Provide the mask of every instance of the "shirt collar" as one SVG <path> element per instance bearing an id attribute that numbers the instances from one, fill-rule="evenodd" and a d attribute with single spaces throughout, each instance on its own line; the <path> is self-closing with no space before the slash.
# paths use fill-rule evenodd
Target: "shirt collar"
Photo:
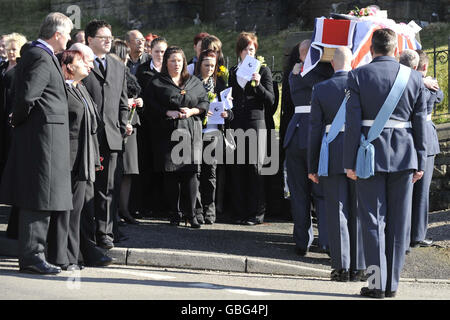
<path id="1" fill-rule="evenodd" d="M 45 41 L 39 38 L 38 40 L 37 38 L 37 41 L 44 45 L 48 48 L 50 49 L 53 54 L 55 53 L 53 47 Z"/>
<path id="2" fill-rule="evenodd" d="M 152 59 L 150 62 L 150 68 L 155 70 L 159 72 L 161 72 L 160 68 L 158 71 L 158 69 L 154 64 Z"/>

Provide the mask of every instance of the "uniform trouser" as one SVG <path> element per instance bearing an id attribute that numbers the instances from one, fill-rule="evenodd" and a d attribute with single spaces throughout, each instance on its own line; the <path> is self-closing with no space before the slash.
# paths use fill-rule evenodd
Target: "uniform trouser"
<path id="1" fill-rule="evenodd" d="M 106 146 L 101 146 L 100 151 L 101 155 L 104 159 L 102 163 L 104 170 L 96 173 L 96 180 L 94 184 L 95 188 L 95 211 L 97 239 L 100 241 L 105 238 L 114 239 L 113 232 L 113 223 L 117 216 L 118 199 L 117 180 L 119 177 L 119 170 L 118 163 L 119 153 L 116 151 L 112 151 Z"/>
<path id="2" fill-rule="evenodd" d="M 191 218 L 195 216 L 195 208 L 198 190 L 198 180 L 196 172 L 165 172 L 164 177 L 164 188 L 165 196 L 168 201 L 169 210 L 173 214 L 179 215 L 182 211 L 186 217 Z"/>
<path id="3" fill-rule="evenodd" d="M 42 262 L 46 261 L 45 252 L 47 241 L 47 237 L 52 211 L 39 211 L 24 209 L 19 209 L 19 267 L 22 268 Z"/>
<path id="4" fill-rule="evenodd" d="M 426 164 L 426 168 L 424 172 L 423 177 L 414 184 L 413 191 L 412 214 L 411 219 L 410 242 L 417 242 L 425 240 L 426 236 L 428 223 L 429 201 L 429 191 L 434 169 L 434 162 L 435 156 L 433 155 L 427 157 Z"/>
<path id="5" fill-rule="evenodd" d="M 291 209 L 294 225 L 293 237 L 297 248 L 304 250 L 309 248 L 314 238 L 311 217 L 311 201 L 314 200 L 318 222 L 318 243 L 320 247 L 328 247 L 328 240 L 324 201 L 321 183 L 317 184 L 313 184 L 308 178 L 307 161 L 307 149 L 301 149 L 296 147 L 297 143 L 295 140 L 291 142 L 286 150 L 286 158 L 287 180 L 290 193 Z M 297 138 L 294 135 L 293 139 Z"/>
<path id="6" fill-rule="evenodd" d="M 203 159 L 201 166 L 201 171 L 199 175 L 199 190 L 197 198 L 199 209 L 198 213 L 203 214 L 206 218 L 212 222 L 215 222 L 216 218 L 215 197 L 216 199 L 216 176 L 217 160 L 215 157 L 215 152 L 212 152 L 212 156 L 211 159 Z M 211 134 L 209 136 L 207 132 L 204 136 L 203 150 L 208 149 L 208 150 L 215 149 L 217 145 L 217 135 Z"/>
<path id="7" fill-rule="evenodd" d="M 412 170 L 390 173 L 378 173 L 367 179 L 358 179 L 356 183 L 358 202 L 358 214 L 361 220 L 366 265 L 368 269 L 374 266 L 376 270 L 375 283 L 375 288 L 384 291 L 396 291 L 405 258 L 405 252 L 409 245 L 407 238 L 410 225 L 413 185 L 412 180 L 413 174 Z"/>
<path id="8" fill-rule="evenodd" d="M 74 210 L 60 213 L 52 213 L 50 223 L 48 237 L 48 262 L 58 265 L 78 264 L 79 242 L 79 225 L 80 217 L 79 212 Z"/>
<path id="9" fill-rule="evenodd" d="M 345 174 L 338 174 L 320 178 L 323 188 L 325 199 L 330 253 L 331 257 L 331 267 L 335 269 L 365 270 L 364 255 L 361 230 L 357 215 L 357 203 L 355 186 L 355 182 L 347 178 Z"/>

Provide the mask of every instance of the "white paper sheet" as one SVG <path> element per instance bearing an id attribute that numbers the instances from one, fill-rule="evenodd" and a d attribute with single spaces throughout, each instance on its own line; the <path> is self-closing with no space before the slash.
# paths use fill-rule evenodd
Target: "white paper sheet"
<path id="1" fill-rule="evenodd" d="M 257 59 L 247 55 L 241 64 L 236 74 L 238 83 L 242 88 L 244 88 L 247 82 L 251 80 L 253 73 L 254 73 L 259 69 L 260 63 Z"/>
<path id="2" fill-rule="evenodd" d="M 213 114 L 210 116 L 208 116 L 208 120 L 207 123 L 210 124 L 224 124 L 224 118 L 221 117 L 221 114 L 224 110 L 224 103 L 222 102 L 211 102 L 209 106 L 209 111 Z"/>
<path id="3" fill-rule="evenodd" d="M 224 103 L 224 108 L 227 110 L 229 110 L 233 108 L 232 95 L 232 87 L 230 87 L 220 92 L 221 101 Z"/>

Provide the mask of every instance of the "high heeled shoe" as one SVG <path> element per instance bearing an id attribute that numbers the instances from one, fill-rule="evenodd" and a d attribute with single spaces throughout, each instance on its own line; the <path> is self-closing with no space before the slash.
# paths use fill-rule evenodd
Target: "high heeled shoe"
<path id="1" fill-rule="evenodd" d="M 170 221 L 170 225 L 175 226 L 179 226 L 181 219 L 182 218 L 181 213 L 173 212 L 171 214 Z"/>
<path id="2" fill-rule="evenodd" d="M 188 221 L 189 223 L 191 228 L 200 229 L 201 227 L 200 223 L 198 222 L 196 217 L 195 216 L 193 217 L 185 217 L 185 226 L 187 226 Z"/>

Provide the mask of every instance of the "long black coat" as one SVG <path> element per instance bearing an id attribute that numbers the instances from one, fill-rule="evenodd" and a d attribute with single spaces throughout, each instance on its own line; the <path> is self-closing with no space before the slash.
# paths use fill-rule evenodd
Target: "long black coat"
<path id="1" fill-rule="evenodd" d="M 235 117 L 231 124 L 232 128 L 239 128 L 246 129 L 250 128 L 259 129 L 263 129 L 266 127 L 261 125 L 260 120 L 265 120 L 265 109 L 273 107 L 275 99 L 271 72 L 269 68 L 262 66 L 259 72 L 261 76 L 260 84 L 256 87 L 252 87 L 250 80 L 243 89 L 237 82 L 236 73 L 238 68 L 235 66 L 230 70 L 229 85 L 232 89 L 233 103 L 234 106 L 233 111 Z"/>
<path id="2" fill-rule="evenodd" d="M 83 82 L 94 101 L 105 125 L 104 131 L 109 149 L 115 151 L 123 151 L 123 139 L 126 129 L 128 110 L 128 101 L 125 69 L 125 65 L 121 62 L 106 54 L 106 77 L 103 76 L 96 64 L 90 75 L 83 80 Z"/>
<path id="3" fill-rule="evenodd" d="M 69 126 L 70 140 L 70 166 L 73 176 L 79 181 L 95 181 L 95 168 L 94 175 L 90 177 L 86 176 L 85 171 L 86 165 L 90 165 L 92 175 L 92 166 L 96 167 L 100 167 L 100 155 L 97 137 L 97 130 L 103 128 L 103 124 L 96 109 L 95 105 L 85 87 L 80 83 L 75 90 L 71 85 L 67 85 L 68 89 Z M 87 110 L 83 97 L 90 108 Z M 90 116 L 89 125 L 86 116 Z M 86 133 L 89 133 L 91 137 L 87 137 Z M 86 127 L 88 123 L 88 129 Z M 89 159 L 87 162 L 85 159 Z"/>
<path id="4" fill-rule="evenodd" d="M 196 76 L 190 76 L 182 88 L 178 87 L 167 74 L 159 74 L 150 81 L 146 90 L 146 96 L 145 100 L 147 104 L 145 118 L 153 117 L 154 123 L 152 130 L 152 140 L 154 159 L 154 166 L 156 171 L 172 172 L 175 171 L 199 171 L 199 164 L 194 164 L 194 150 L 202 152 L 202 119 L 205 115 L 209 107 L 209 103 L 206 92 L 201 81 Z M 175 164 L 172 160 L 171 155 L 172 149 L 180 142 L 171 140 L 172 133 L 178 129 L 184 129 L 188 135 L 191 143 L 190 164 Z M 178 110 L 183 107 L 198 108 L 203 112 L 199 115 L 193 116 L 187 119 L 167 119 L 166 112 L 170 110 Z"/>
<path id="5" fill-rule="evenodd" d="M 26 209 L 32 210 L 55 211 L 72 210 L 72 199 L 69 152 L 69 134 L 67 94 L 63 74 L 56 57 L 38 47 L 32 47 L 26 52 L 17 66 L 15 86 L 16 97 L 13 110 L 12 123 L 15 127 L 10 152 L 3 177 L 1 188 L 1 196 L 2 202 Z"/>

